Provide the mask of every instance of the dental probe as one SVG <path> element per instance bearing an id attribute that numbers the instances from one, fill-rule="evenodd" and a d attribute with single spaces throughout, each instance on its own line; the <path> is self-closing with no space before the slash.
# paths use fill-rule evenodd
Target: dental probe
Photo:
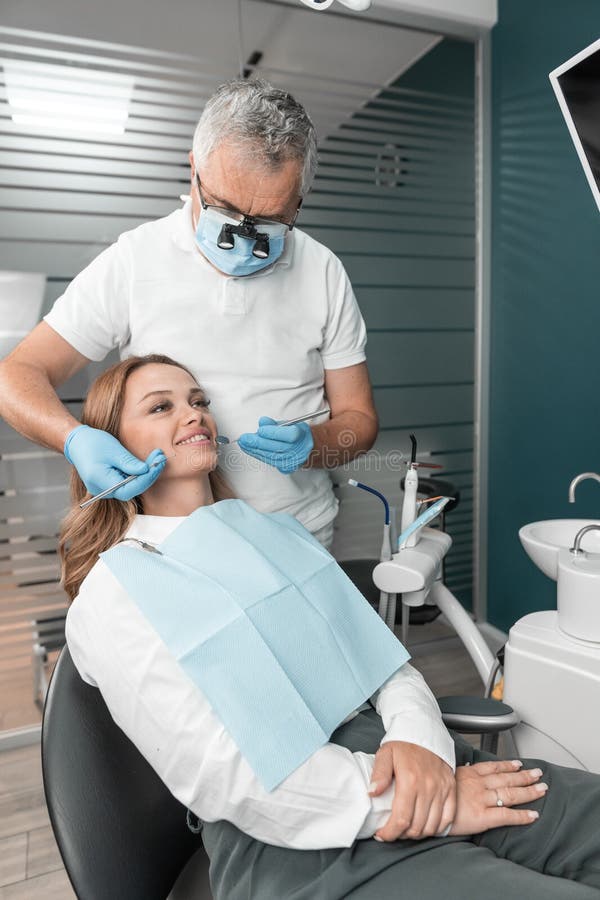
<path id="1" fill-rule="evenodd" d="M 277 421 L 274 423 L 278 426 L 285 426 L 295 424 L 315 418 L 321 415 L 330 413 L 330 407 L 325 407 L 312 413 L 286 420 Z M 225 445 L 231 443 L 237 443 L 238 439 L 231 441 L 224 435 L 217 435 L 216 440 L 218 444 Z"/>
<path id="2" fill-rule="evenodd" d="M 139 477 L 138 475 L 132 474 L 109 488 L 93 496 L 79 505 L 80 509 L 84 509 L 91 504 L 96 501 L 104 498 L 120 487 Z M 158 465 L 162 464 L 163 460 L 161 459 L 150 464 L 149 468 L 152 468 Z M 170 456 L 164 458 L 168 459 L 172 458 L 177 454 L 173 454 Z"/>

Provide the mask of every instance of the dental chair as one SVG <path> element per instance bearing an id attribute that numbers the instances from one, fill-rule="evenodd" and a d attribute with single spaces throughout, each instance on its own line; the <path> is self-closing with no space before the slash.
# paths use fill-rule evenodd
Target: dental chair
<path id="1" fill-rule="evenodd" d="M 99 691 L 81 680 L 66 645 L 61 652 L 49 684 L 42 723 L 42 765 L 44 789 L 52 827 L 64 865 L 77 897 L 83 900 L 180 900 L 192 897 L 196 900 L 212 900 L 208 876 L 209 862 L 199 834 L 193 834 L 186 825 L 186 808 L 173 797 L 151 767 L 112 719 Z"/>
<path id="2" fill-rule="evenodd" d="M 51 824 L 67 874 L 78 898 L 82 900 L 206 900 L 212 900 L 209 881 L 209 862 L 199 834 L 193 834 L 186 825 L 186 808 L 175 799 L 144 758 L 113 720 L 98 689 L 82 681 L 65 645 L 56 664 L 47 693 L 42 725 L 42 761 L 43 783 Z M 447 726 L 463 732 L 486 730 L 491 737 L 517 723 L 513 711 L 502 703 L 476 698 L 453 698 L 439 700 Z"/>

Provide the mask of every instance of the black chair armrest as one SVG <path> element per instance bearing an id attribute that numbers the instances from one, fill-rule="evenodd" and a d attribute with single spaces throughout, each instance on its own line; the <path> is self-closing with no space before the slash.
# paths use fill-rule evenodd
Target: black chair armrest
<path id="1" fill-rule="evenodd" d="M 508 705 L 492 698 L 486 698 L 466 696 L 448 696 L 437 699 L 446 726 L 462 733 L 473 733 L 478 734 L 497 733 L 510 729 L 519 723 L 519 718 L 516 712 Z"/>

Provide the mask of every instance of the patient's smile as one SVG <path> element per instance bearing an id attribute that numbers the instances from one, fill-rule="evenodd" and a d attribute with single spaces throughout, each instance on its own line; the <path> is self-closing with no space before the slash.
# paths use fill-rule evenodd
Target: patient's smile
<path id="1" fill-rule="evenodd" d="M 159 507 L 168 482 L 169 501 L 167 514 L 173 515 L 175 488 L 170 482 L 173 478 L 179 484 L 181 507 L 185 509 L 194 496 L 194 503 L 199 502 L 198 490 L 207 503 L 213 501 L 207 474 L 217 466 L 216 425 L 208 408 L 210 403 L 191 374 L 175 365 L 152 363 L 140 367 L 131 373 L 126 382 L 124 403 L 119 429 L 120 440 L 138 459 L 145 459 L 154 448 L 162 447 L 167 456 L 178 457 L 169 460 L 158 481 L 145 493 L 144 502 L 145 511 Z"/>
<path id="2" fill-rule="evenodd" d="M 176 442 L 176 446 L 181 445 L 188 444 L 205 441 L 211 441 L 211 438 L 209 434 L 205 432 L 198 432 L 187 438 Z"/>

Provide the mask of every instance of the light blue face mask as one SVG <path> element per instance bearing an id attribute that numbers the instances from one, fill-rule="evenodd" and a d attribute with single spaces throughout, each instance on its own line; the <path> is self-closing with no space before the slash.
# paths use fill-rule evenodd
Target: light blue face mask
<path id="1" fill-rule="evenodd" d="M 218 245 L 225 225 L 234 229 L 240 227 L 242 223 L 221 213 L 212 207 L 208 206 L 201 209 L 195 233 L 195 239 L 198 246 L 207 259 L 223 273 L 232 276 L 246 276 L 261 270 L 273 264 L 282 254 L 288 229 L 286 224 L 264 224 L 260 221 L 256 223 L 255 228 L 249 228 L 255 235 L 247 237 L 234 231 L 231 236 L 233 246 L 227 250 Z M 269 250 L 264 257 L 254 255 L 258 245 Z M 268 237 L 268 243 L 257 241 L 257 237 Z"/>

